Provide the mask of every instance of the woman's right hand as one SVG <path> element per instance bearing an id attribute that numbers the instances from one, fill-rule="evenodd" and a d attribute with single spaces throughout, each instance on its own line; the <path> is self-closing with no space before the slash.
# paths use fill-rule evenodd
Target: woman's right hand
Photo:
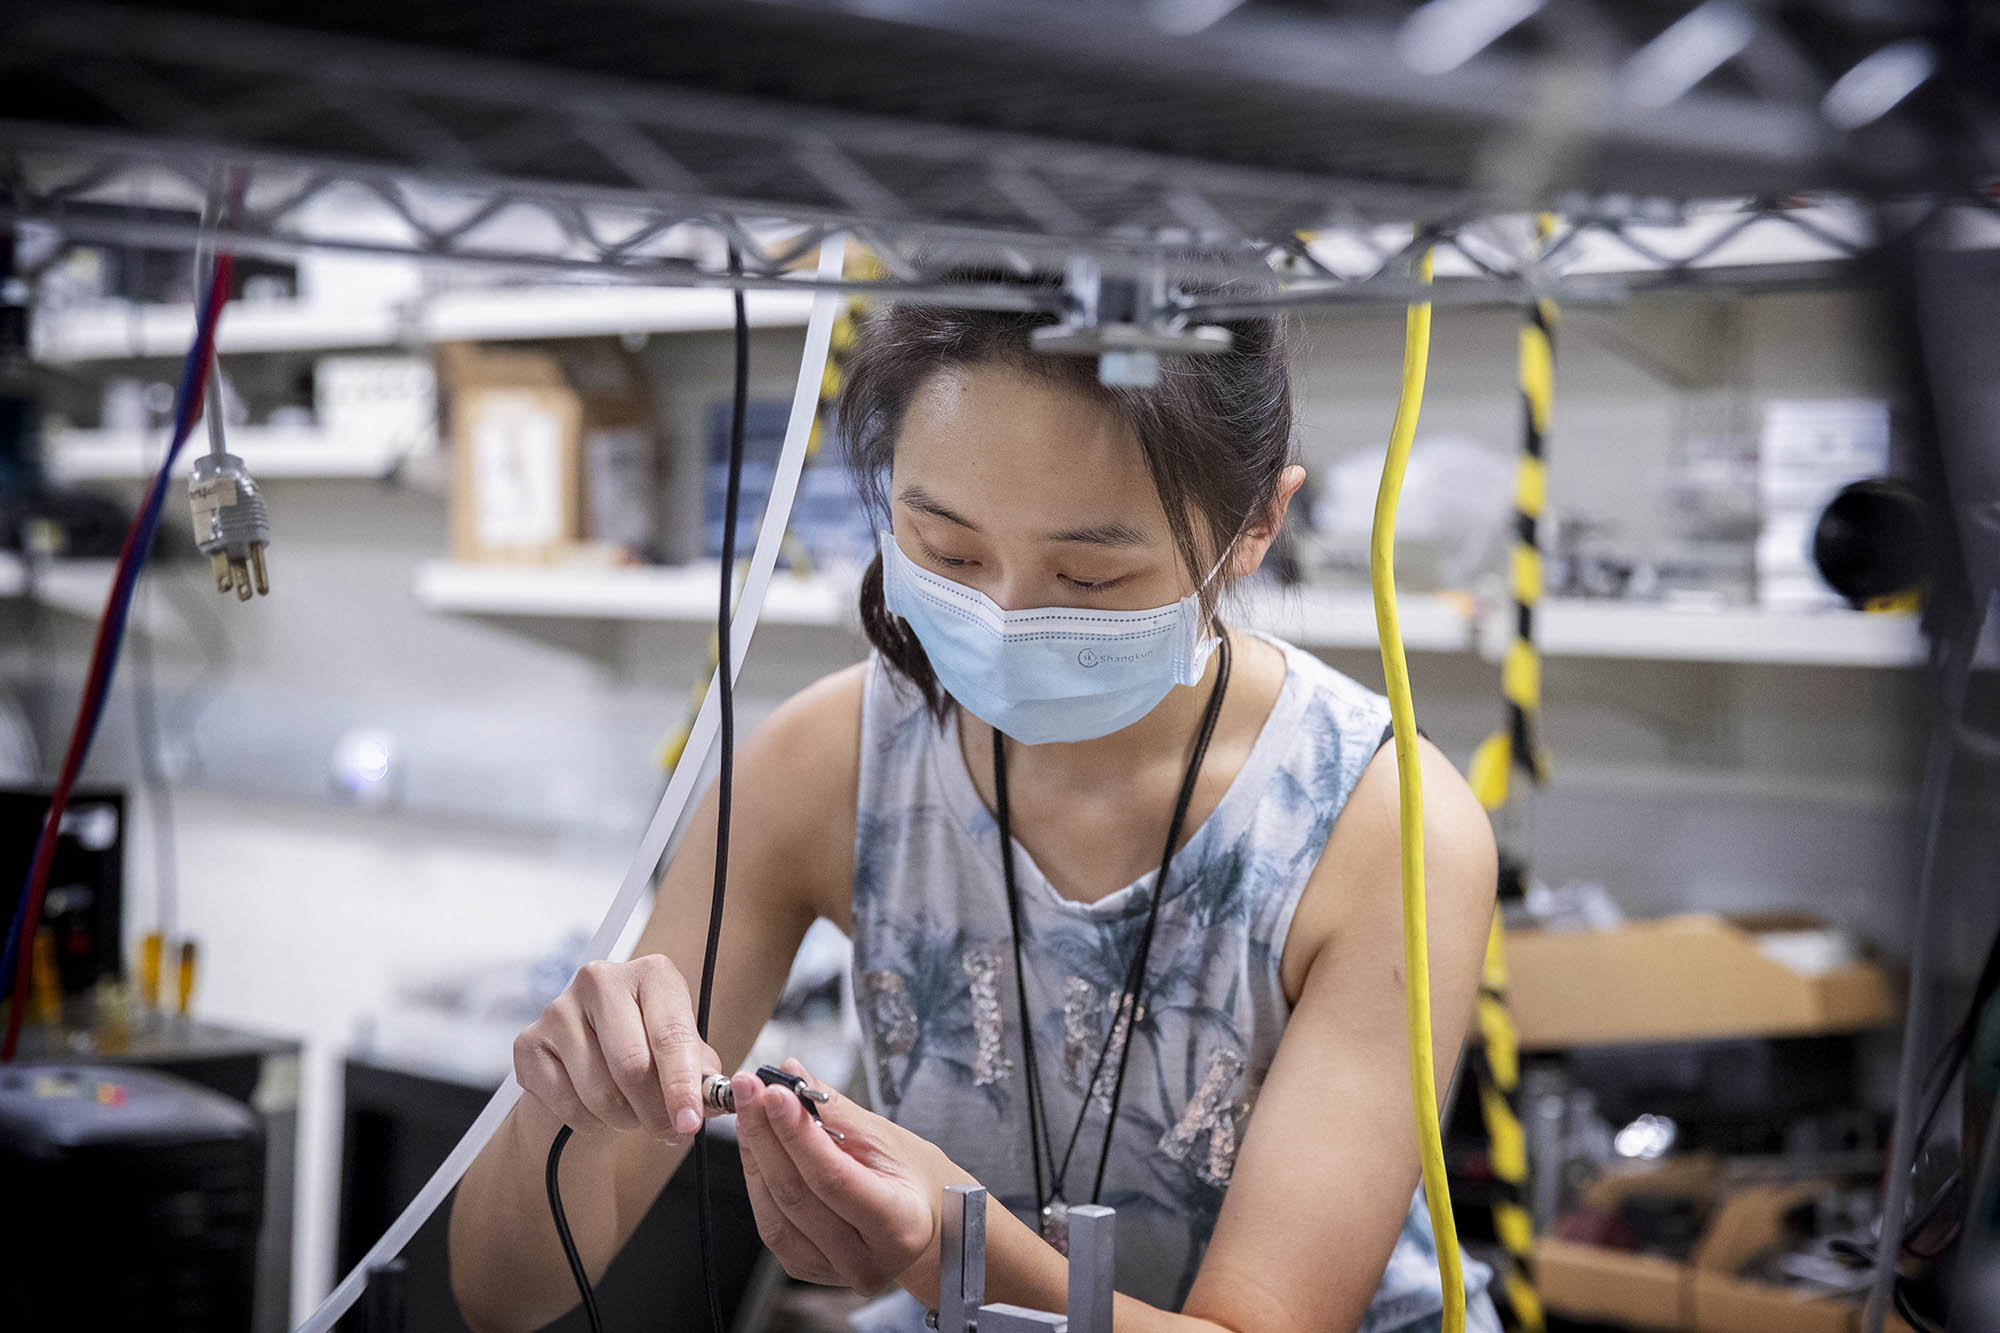
<path id="1" fill-rule="evenodd" d="M 584 965 L 570 984 L 514 1042 L 515 1074 L 524 1091 L 577 1132 L 641 1130 L 676 1147 L 691 1138 L 704 1117 L 700 1084 L 706 1073 L 719 1071 L 718 1056 L 698 1035 L 689 985 L 677 967 L 663 954 L 649 954 L 621 963 L 598 961 Z"/>

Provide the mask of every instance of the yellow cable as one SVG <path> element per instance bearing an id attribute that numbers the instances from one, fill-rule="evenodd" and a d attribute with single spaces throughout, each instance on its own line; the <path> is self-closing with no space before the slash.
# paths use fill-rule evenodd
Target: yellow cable
<path id="1" fill-rule="evenodd" d="M 1370 552 L 1371 586 L 1393 728 L 1398 769 L 1405 982 L 1410 1079 L 1420 1144 L 1423 1185 L 1435 1239 L 1444 1307 L 1441 1333 L 1464 1333 L 1465 1308 L 1462 1266 L 1445 1169 L 1435 1081 L 1425 898 L 1421 774 L 1412 695 L 1400 629 L 1394 581 L 1393 555 L 1396 514 L 1424 389 L 1432 307 L 1427 300 L 1409 306 L 1400 394 L 1375 507 Z M 1415 264 L 1417 282 L 1427 286 L 1432 278 L 1432 257 L 1427 248 Z"/>

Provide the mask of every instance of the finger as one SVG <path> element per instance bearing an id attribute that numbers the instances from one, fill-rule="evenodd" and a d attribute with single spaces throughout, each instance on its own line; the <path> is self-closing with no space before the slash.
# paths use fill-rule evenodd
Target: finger
<path id="1" fill-rule="evenodd" d="M 783 1088 L 759 1089 L 749 1102 L 738 1101 L 739 1141 L 746 1145 L 773 1201 L 822 1254 L 833 1260 L 843 1274 L 858 1272 L 868 1251 L 859 1233 L 805 1182 L 791 1155 L 778 1140 L 780 1126 L 794 1120 L 804 1124 L 807 1118 L 791 1091 Z M 823 1132 L 814 1127 L 812 1132 L 825 1139 Z"/>
<path id="2" fill-rule="evenodd" d="M 666 1120 L 674 1132 L 684 1136 L 693 1134 L 702 1124 L 701 1079 L 706 1072 L 719 1071 L 719 1063 L 698 1034 L 685 979 L 663 955 L 653 955 L 654 960 L 639 970 L 637 996 L 651 1058 L 648 1074 L 654 1081 Z"/>
<path id="3" fill-rule="evenodd" d="M 769 1251 L 778 1258 L 784 1270 L 794 1278 L 817 1283 L 838 1283 L 839 1276 L 831 1262 L 790 1221 L 772 1198 L 752 1162 L 750 1154 L 745 1151 L 743 1164 L 746 1188 L 750 1198 L 760 1240 Z"/>
<path id="4" fill-rule="evenodd" d="M 895 1217 L 899 1200 L 892 1185 L 837 1146 L 825 1130 L 792 1101 L 789 1114 L 771 1114 L 770 1131 L 806 1190 L 823 1200 L 848 1228 L 870 1235 L 885 1219 Z"/>
<path id="5" fill-rule="evenodd" d="M 614 988 L 594 988 L 583 995 L 583 1015 L 593 1034 L 596 1051 L 611 1081 L 635 1118 L 636 1125 L 657 1139 L 674 1137 L 677 1126 L 661 1094 L 655 1067 L 655 1049 L 640 1010 L 629 989 L 621 985 Z"/>
<path id="6" fill-rule="evenodd" d="M 565 1070 L 579 1098 L 596 1118 L 611 1129 L 627 1131 L 639 1128 L 640 1120 L 619 1089 L 606 1062 L 597 1037 L 579 1011 L 562 1046 Z"/>
<path id="7" fill-rule="evenodd" d="M 761 1168 L 755 1144 L 760 1134 L 768 1136 L 768 1129 L 755 1105 L 760 1084 L 753 1076 L 738 1073 L 732 1081 L 732 1088 L 738 1099 L 738 1139 L 744 1176 L 761 1240 L 781 1262 L 789 1274 L 810 1281 L 838 1281 L 838 1270 L 825 1253 L 795 1224 L 774 1196 Z"/>
<path id="8" fill-rule="evenodd" d="M 609 1128 L 581 1101 L 558 1053 L 549 1041 L 531 1029 L 517 1037 L 515 1048 L 516 1077 L 525 1092 L 538 1100 L 564 1124 L 581 1133 L 595 1133 Z"/>
<path id="9" fill-rule="evenodd" d="M 893 1134 L 883 1132 L 893 1124 L 860 1104 L 845 1101 L 833 1087 L 818 1083 L 799 1060 L 790 1057 L 780 1067 L 807 1080 L 826 1097 L 819 1105 L 822 1122 L 840 1136 L 835 1141 L 844 1155 L 862 1167 L 901 1174 L 904 1160 L 892 1143 Z"/>

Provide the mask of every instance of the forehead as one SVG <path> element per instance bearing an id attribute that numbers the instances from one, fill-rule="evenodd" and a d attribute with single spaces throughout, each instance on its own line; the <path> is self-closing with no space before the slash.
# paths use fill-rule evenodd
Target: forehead
<path id="1" fill-rule="evenodd" d="M 1021 523 L 1042 531 L 1118 519 L 1165 541 L 1165 515 L 1136 433 L 1109 407 L 1077 391 L 1018 368 L 994 365 L 940 370 L 922 383 L 906 410 L 895 451 L 893 485 L 918 484 L 953 506 L 980 510 L 966 515 L 979 523 Z"/>

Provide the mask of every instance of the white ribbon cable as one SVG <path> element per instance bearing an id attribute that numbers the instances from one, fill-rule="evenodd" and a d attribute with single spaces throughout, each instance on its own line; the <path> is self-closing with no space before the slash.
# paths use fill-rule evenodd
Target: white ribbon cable
<path id="1" fill-rule="evenodd" d="M 847 297 L 823 290 L 815 296 L 808 321 L 803 359 L 769 501 L 731 624 L 731 681 L 736 680 L 756 626 L 789 520 L 816 412 L 833 324 Z M 361 1296 L 371 1270 L 399 1254 L 450 1193 L 517 1101 L 522 1090 L 510 1073 L 453 1150 L 401 1214 L 299 1328 L 298 1333 L 327 1333 Z M 683 751 L 617 894 L 588 946 L 589 960 L 606 958 L 650 883 L 693 794 L 719 728 L 719 663 Z M 817 273 L 823 281 L 841 278 L 844 238 L 836 236 L 823 243 Z"/>

